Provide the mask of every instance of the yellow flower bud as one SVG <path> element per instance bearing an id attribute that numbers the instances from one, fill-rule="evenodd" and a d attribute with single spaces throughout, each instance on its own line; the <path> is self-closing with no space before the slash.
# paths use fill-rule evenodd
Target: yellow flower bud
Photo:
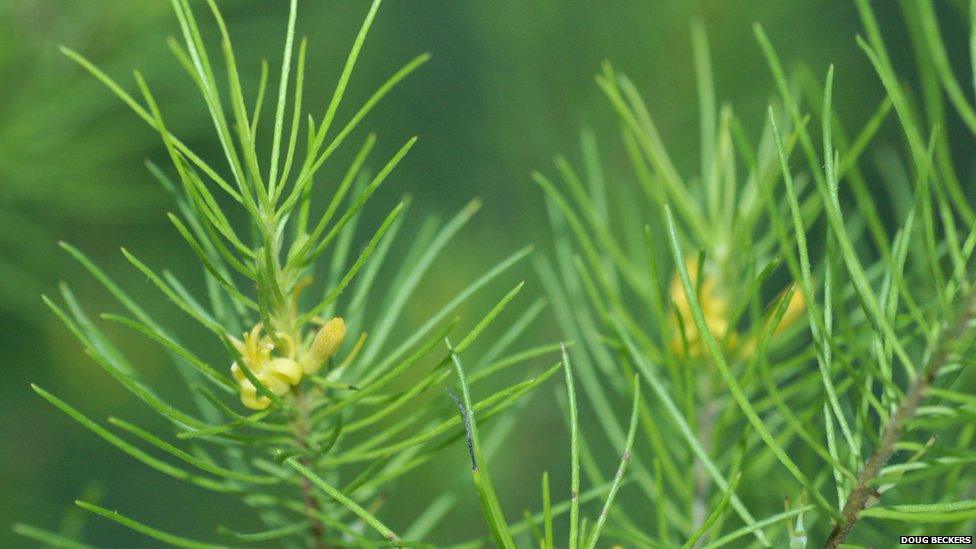
<path id="1" fill-rule="evenodd" d="M 305 374 L 311 374 L 319 370 L 325 362 L 335 354 L 341 345 L 345 335 L 346 329 L 344 321 L 341 317 L 334 317 L 325 324 L 318 332 L 313 341 L 308 355 L 301 365 Z"/>

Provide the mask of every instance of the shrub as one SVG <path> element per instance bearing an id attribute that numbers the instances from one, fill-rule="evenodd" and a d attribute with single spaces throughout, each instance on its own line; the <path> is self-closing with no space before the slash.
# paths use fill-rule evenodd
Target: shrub
<path id="1" fill-rule="evenodd" d="M 833 548 L 849 540 L 870 545 L 891 545 L 899 534 L 969 533 L 976 505 L 973 501 L 972 341 L 976 299 L 970 275 L 976 228 L 964 181 L 972 182 L 971 165 L 955 162 L 947 128 L 960 123 L 976 134 L 974 109 L 951 69 L 931 2 L 903 2 L 922 86 L 919 106 L 895 72 L 869 2 L 857 2 L 867 38 L 857 40 L 888 94 L 859 132 L 848 134 L 832 111 L 835 90 L 832 67 L 822 83 L 805 68 L 789 79 L 761 26 L 754 29 L 780 95 L 756 143 L 729 107 L 716 105 L 706 36 L 700 24 L 692 27 L 701 127 L 700 170 L 690 177 L 672 163 L 665 142 L 633 82 L 607 64 L 597 79 L 620 120 L 623 147 L 634 171 L 617 179 L 602 172 L 596 139 L 584 133 L 582 173 L 557 157 L 558 183 L 539 172 L 533 176 L 545 192 L 555 238 L 554 260 L 536 262 L 563 332 L 579 344 L 571 350 L 585 392 L 609 441 L 619 445 L 625 438 L 612 403 L 630 393 L 628 381 L 635 372 L 651 389 L 639 404 L 641 432 L 630 468 L 643 503 L 619 508 L 612 518 L 615 533 L 639 546 L 742 544 L 750 538 L 764 546 L 806 546 L 809 535 Z M 886 159 L 873 171 L 864 159 L 893 109 L 907 145 L 905 161 Z M 648 501 L 658 516 L 653 528 L 646 527 Z"/>

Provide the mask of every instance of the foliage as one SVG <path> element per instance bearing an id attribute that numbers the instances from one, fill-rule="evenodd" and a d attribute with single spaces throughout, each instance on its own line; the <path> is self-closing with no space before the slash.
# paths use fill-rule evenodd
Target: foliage
<path id="1" fill-rule="evenodd" d="M 4 191 L 0 196 L 0 274 L 6 282 L 0 290 L 0 310 L 28 321 L 46 318 L 35 296 L 55 285 L 49 275 L 52 256 L 59 257 L 54 246 L 56 232 L 76 227 L 127 226 L 160 205 L 161 193 L 152 193 L 150 187 L 133 184 L 132 173 L 119 168 L 106 173 L 105 166 L 119 163 L 119 159 L 146 154 L 149 140 L 133 138 L 128 118 L 113 115 L 111 98 L 80 72 L 63 73 L 63 58 L 55 48 L 44 48 L 37 36 L 56 34 L 86 47 L 129 41 L 139 32 L 131 27 L 137 7 L 95 17 L 71 6 L 27 2 L 0 5 L 0 25 L 9 30 L 0 40 L 0 81 L 13 84 L 0 89 L 0 176 Z M 85 139 L 91 131 L 102 135 L 100 140 Z M 104 61 L 112 66 L 121 60 L 110 58 Z"/>
<path id="2" fill-rule="evenodd" d="M 890 543 L 895 533 L 970 533 L 974 518 L 973 349 L 976 303 L 969 267 L 976 247 L 976 214 L 970 204 L 972 168 L 961 161 L 949 127 L 976 134 L 976 110 L 955 73 L 931 0 L 900 2 L 916 59 L 920 89 L 913 93 L 897 73 L 868 0 L 857 1 L 866 36 L 857 40 L 887 94 L 856 132 L 848 133 L 834 112 L 834 68 L 821 79 L 804 66 L 789 75 L 761 25 L 754 32 L 778 93 L 757 138 L 727 105 L 718 106 L 707 35 L 699 22 L 691 28 L 700 122 L 700 165 L 693 176 L 675 163 L 636 85 L 607 62 L 596 79 L 618 121 L 628 175 L 610 175 L 593 133 L 582 134 L 582 171 L 559 156 L 554 177 L 533 173 L 546 198 L 555 246 L 532 258 L 566 342 L 511 350 L 545 307 L 540 299 L 512 321 L 504 320 L 524 285 L 518 284 L 465 328 L 457 313 L 474 294 L 503 276 L 531 253 L 524 248 L 495 265 L 414 326 L 403 313 L 421 281 L 480 205 L 476 200 L 443 224 L 431 215 L 411 241 L 400 236 L 410 198 L 404 198 L 364 240 L 357 231 L 363 209 L 417 142 L 411 137 L 373 174 L 366 168 L 377 138 L 369 134 L 338 176 L 326 175 L 342 147 L 380 100 L 430 57 L 416 56 L 380 86 L 340 129 L 335 121 L 381 0 L 373 0 L 321 118 L 308 115 L 304 105 L 307 41 L 294 42 L 298 0 L 292 0 L 277 87 L 265 62 L 257 89 L 245 92 L 227 25 L 213 0 L 208 0 L 227 74 L 218 76 L 189 0 L 171 0 L 183 38 L 169 45 L 205 101 L 224 168 L 171 132 L 159 103 L 138 71 L 135 94 L 74 50 L 64 50 L 158 133 L 173 166 L 147 168 L 177 203 L 168 219 L 199 260 L 208 293 L 201 299 L 169 270 L 158 270 L 123 248 L 124 257 L 211 341 L 217 352 L 160 321 L 78 248 L 61 244 L 123 307 L 125 314 L 103 313 L 102 321 L 162 346 L 182 395 L 169 395 L 148 383 L 120 342 L 89 317 L 66 283 L 58 300 L 44 299 L 98 365 L 161 418 L 165 428 L 150 428 L 113 416 L 104 424 L 37 385 L 35 393 L 93 434 L 161 474 L 234 499 L 255 526 L 243 532 L 219 525 L 216 533 L 174 533 L 104 506 L 97 486 L 77 501 L 76 513 L 101 517 L 168 545 L 190 547 L 251 543 L 291 546 L 421 546 L 462 497 L 478 498 L 484 526 L 458 547 L 596 547 L 601 541 L 640 547 L 786 546 Z M 562 371 L 566 392 L 560 396 L 569 440 L 564 498 L 543 472 L 539 510 L 511 520 L 508 486 L 497 481 L 494 455 L 519 452 L 501 445 L 527 395 Z M 405 510 L 383 506 L 394 485 L 448 447 L 466 447 L 471 480 Z M 84 547 L 81 519 L 56 532 L 18 523 L 16 533 L 52 546 Z M 519 382 L 498 388 L 500 372 L 559 352 L 558 362 Z M 903 159 L 881 141 L 882 128 L 897 123 L 904 137 Z M 967 12 L 976 73 L 976 1 Z M 319 205 L 317 181 L 334 179 L 328 200 Z M 591 411 L 598 431 L 583 428 Z"/>
<path id="3" fill-rule="evenodd" d="M 609 442 L 619 446 L 625 435 L 611 403 L 629 392 L 625 381 L 636 372 L 653 391 L 639 403 L 642 430 L 631 466 L 635 488 L 658 512 L 655 529 L 645 528 L 646 512 L 626 505 L 611 516 L 610 529 L 622 539 L 648 546 L 740 544 L 750 539 L 763 546 L 806 546 L 808 535 L 834 547 L 849 540 L 870 545 L 891 544 L 894 535 L 929 532 L 936 522 L 940 532 L 970 532 L 973 484 L 972 347 L 976 300 L 969 267 L 976 244 L 976 220 L 966 192 L 972 168 L 955 160 L 946 127 L 960 122 L 975 132 L 972 103 L 954 75 L 931 1 L 901 3 L 923 84 L 918 104 L 894 69 L 869 2 L 857 3 L 867 36 L 858 40 L 888 95 L 858 132 L 848 134 L 833 112 L 833 67 L 822 83 L 805 68 L 789 79 L 761 25 L 754 29 L 780 95 L 756 143 L 729 106 L 717 106 L 706 34 L 700 24 L 691 26 L 701 125 L 700 169 L 689 178 L 672 163 L 665 141 L 634 84 L 607 63 L 596 80 L 619 117 L 621 138 L 634 172 L 618 181 L 603 172 L 595 138 L 584 133 L 582 173 L 561 157 L 556 159 L 557 182 L 538 172 L 533 176 L 545 193 L 555 237 L 555 259 L 536 262 L 562 330 L 578 344 L 572 350 L 582 385 Z M 864 159 L 893 109 L 907 146 L 905 161 L 887 155 L 874 167 Z"/>
<path id="4" fill-rule="evenodd" d="M 141 101 L 75 50 L 63 52 L 96 77 L 160 135 L 175 173 L 150 163 L 147 168 L 174 197 L 178 209 L 168 219 L 196 255 L 206 276 L 207 296 L 199 298 L 168 270 L 158 270 L 123 248 L 124 257 L 223 350 L 212 358 L 181 341 L 181 331 L 161 324 L 78 248 L 62 244 L 119 302 L 127 313 L 101 316 L 160 345 L 173 361 L 171 377 L 179 380 L 196 408 L 190 413 L 148 384 L 134 363 L 83 310 L 68 285 L 61 285 L 62 303 L 44 298 L 96 363 L 167 422 L 163 430 L 151 430 L 114 416 L 107 427 L 39 386 L 35 392 L 103 440 L 156 471 L 213 492 L 234 495 L 253 517 L 254 529 L 245 533 L 219 528 L 226 541 L 375 546 L 378 542 L 410 544 L 385 524 L 384 490 L 464 434 L 462 419 L 437 389 L 450 381 L 450 365 L 500 316 L 523 287 L 519 284 L 462 332 L 456 312 L 472 295 L 514 266 L 530 250 L 522 249 L 494 266 L 415 327 L 403 330 L 401 318 L 406 303 L 447 244 L 480 207 L 476 200 L 443 225 L 431 216 L 413 241 L 398 239 L 409 198 L 396 205 L 353 258 L 358 217 L 366 203 L 417 141 L 412 137 L 372 176 L 365 166 L 377 139 L 369 134 L 320 211 L 315 183 L 338 149 L 389 90 L 427 61 L 427 54 L 416 57 L 385 81 L 337 132 L 333 128 L 346 88 L 380 4 L 374 1 L 357 36 L 323 116 L 316 121 L 303 104 L 307 41 L 294 42 L 298 1 L 292 0 L 277 90 L 270 88 L 266 69 L 251 100 L 246 99 L 228 29 L 214 1 L 207 2 L 220 35 L 227 84 L 222 88 L 194 13 L 186 0 L 172 1 L 184 42 L 170 41 L 172 51 L 204 98 L 229 176 L 173 134 L 141 73 L 134 72 Z M 538 311 L 535 307 L 487 349 L 473 377 L 463 384 L 467 413 L 488 419 L 509 409 L 555 372 L 555 368 L 472 402 L 468 388 L 506 369 L 559 349 L 550 345 L 512 353 L 508 350 Z M 79 500 L 78 507 L 170 545 L 194 547 L 212 544 L 169 532 L 95 503 Z M 17 533 L 48 543 L 78 545 L 74 537 L 19 524 Z M 406 537 L 419 539 L 443 517 L 443 510 L 423 514 Z M 403 256 L 385 290 L 377 283 L 385 258 Z M 269 155 L 258 154 L 267 122 L 265 98 L 273 104 Z M 439 353 L 441 341 L 456 332 L 458 343 Z"/>

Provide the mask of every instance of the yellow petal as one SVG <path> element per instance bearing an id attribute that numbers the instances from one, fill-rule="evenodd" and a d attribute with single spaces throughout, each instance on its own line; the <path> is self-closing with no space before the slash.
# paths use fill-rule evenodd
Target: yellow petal
<path id="1" fill-rule="evenodd" d="M 256 410 L 261 410 L 267 408 L 271 402 L 269 398 L 263 395 L 258 395 L 256 388 L 250 381 L 246 380 L 241 384 L 241 400 L 245 407 Z"/>
<path id="2" fill-rule="evenodd" d="M 247 353 L 246 344 L 247 338 L 247 334 L 243 334 L 245 335 L 245 341 L 243 342 L 232 336 L 228 335 L 228 338 L 239 354 L 243 356 Z"/>
<path id="3" fill-rule="evenodd" d="M 697 297 L 709 332 L 717 340 L 722 340 L 730 330 L 728 315 L 728 301 L 723 294 L 717 276 L 706 267 L 700 269 L 696 258 L 690 255 L 685 261 L 691 284 L 701 292 Z M 692 313 L 692 309 L 677 271 L 672 278 L 669 287 L 669 296 L 676 318 L 672 318 L 672 340 L 669 347 L 678 355 L 683 356 L 686 350 L 689 357 L 699 357 L 704 355 L 705 349 L 701 335 Z M 678 324 L 679 318 L 687 341 L 687 350 L 682 338 L 681 329 Z M 699 284 L 698 278 L 700 271 L 703 278 Z"/>
<path id="4" fill-rule="evenodd" d="M 302 367 L 295 360 L 288 358 L 275 358 L 269 362 L 266 372 L 272 376 L 283 380 L 291 385 L 296 385 L 300 382 L 302 375 Z"/>
<path id="5" fill-rule="evenodd" d="M 277 395 L 283 395 L 289 391 L 290 387 L 289 383 L 286 380 L 266 372 L 264 374 L 259 376 L 259 380 L 273 393 Z"/>
<path id="6" fill-rule="evenodd" d="M 237 362 L 234 362 L 231 367 L 232 376 L 238 383 L 242 383 L 246 381 L 246 377 Z"/>
<path id="7" fill-rule="evenodd" d="M 780 323 L 776 328 L 775 333 L 779 333 L 785 330 L 794 324 L 800 317 L 805 310 L 805 299 L 802 291 L 795 291 L 792 296 Z"/>

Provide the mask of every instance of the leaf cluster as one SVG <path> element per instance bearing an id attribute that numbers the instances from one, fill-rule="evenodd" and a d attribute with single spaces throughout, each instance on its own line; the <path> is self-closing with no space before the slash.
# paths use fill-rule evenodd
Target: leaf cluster
<path id="1" fill-rule="evenodd" d="M 920 95 L 916 98 L 896 73 L 869 1 L 856 3 L 867 35 L 856 39 L 887 93 L 861 128 L 849 133 L 832 109 L 835 87 L 832 66 L 823 80 L 803 66 L 790 78 L 761 25 L 754 31 L 779 93 L 755 141 L 730 106 L 717 104 L 706 33 L 697 22 L 691 32 L 698 88 L 701 167 L 687 176 L 672 161 L 666 143 L 634 83 L 607 63 L 596 79 L 618 117 L 622 145 L 633 171 L 617 179 L 606 175 L 593 134 L 582 134 L 582 171 L 560 156 L 555 163 L 558 179 L 536 172 L 534 179 L 544 191 L 555 236 L 554 257 L 535 262 L 563 332 L 579 344 L 572 350 L 585 391 L 608 440 L 619 444 L 625 437 L 612 403 L 628 393 L 626 380 L 635 374 L 653 390 L 639 404 L 642 430 L 632 464 L 635 491 L 658 515 L 655 529 L 639 528 L 642 517 L 626 505 L 611 517 L 610 528 L 622 538 L 650 546 L 733 544 L 750 539 L 763 546 L 806 545 L 807 529 L 834 547 L 852 535 L 868 543 L 890 543 L 891 532 L 921 532 L 932 522 L 945 522 L 946 531 L 966 532 L 973 486 L 972 361 L 974 298 L 971 275 L 976 223 L 959 162 L 954 160 L 947 127 L 959 121 L 974 135 L 973 106 L 953 72 L 931 1 L 901 3 L 919 68 Z M 891 119 L 900 126 L 906 156 L 872 156 L 885 123 Z M 862 517 L 873 524 L 853 530 Z"/>

